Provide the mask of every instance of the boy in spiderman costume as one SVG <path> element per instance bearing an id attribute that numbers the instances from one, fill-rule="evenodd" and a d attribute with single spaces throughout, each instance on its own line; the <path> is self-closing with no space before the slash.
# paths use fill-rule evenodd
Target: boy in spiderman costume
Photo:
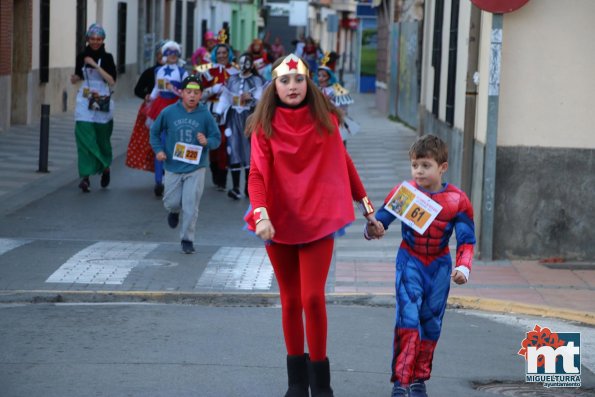
<path id="1" fill-rule="evenodd" d="M 422 235 L 402 222 L 402 241 L 396 257 L 396 320 L 394 334 L 391 382 L 394 382 L 391 396 L 427 397 L 425 383 L 430 377 L 434 352 L 441 331 L 451 279 L 458 284 L 466 284 L 471 269 L 475 240 L 472 206 L 466 194 L 454 185 L 442 182 L 442 176 L 448 167 L 448 148 L 440 138 L 432 135 L 424 135 L 414 142 L 409 151 L 411 161 L 412 185 L 443 207 Z M 386 228 L 397 218 L 384 207 L 375 216 Z M 448 243 L 454 229 L 457 242 L 456 263 L 453 271 Z M 365 232 L 366 238 L 376 237 L 378 233 L 374 225 L 367 225 Z M 401 185 L 399 183 L 389 194 L 385 200 L 385 205 Z"/>

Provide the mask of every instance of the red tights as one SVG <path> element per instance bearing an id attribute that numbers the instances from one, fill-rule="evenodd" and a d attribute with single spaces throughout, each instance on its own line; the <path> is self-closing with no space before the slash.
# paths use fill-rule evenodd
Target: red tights
<path id="1" fill-rule="evenodd" d="M 267 246 L 267 251 L 270 259 L 279 285 L 282 310 L 282 323 L 287 351 L 289 355 L 304 355 L 304 329 L 303 312 L 305 316 L 305 330 L 311 361 L 320 361 L 326 358 L 327 323 L 325 297 L 325 285 L 332 257 L 334 239 L 328 238 L 301 245 L 287 245 L 274 243 Z"/>

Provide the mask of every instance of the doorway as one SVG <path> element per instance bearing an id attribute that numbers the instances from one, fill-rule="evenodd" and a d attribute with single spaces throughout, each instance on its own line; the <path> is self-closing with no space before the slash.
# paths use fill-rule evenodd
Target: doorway
<path id="1" fill-rule="evenodd" d="M 30 90 L 31 48 L 28 44 L 32 42 L 31 38 L 32 0 L 13 0 L 12 64 L 11 85 L 11 111 L 10 124 L 27 124 L 31 122 L 31 111 Z"/>

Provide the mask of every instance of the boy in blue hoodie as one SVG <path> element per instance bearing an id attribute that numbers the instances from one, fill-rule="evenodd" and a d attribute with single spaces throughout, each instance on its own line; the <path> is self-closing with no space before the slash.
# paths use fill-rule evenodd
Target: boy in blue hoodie
<path id="1" fill-rule="evenodd" d="M 165 209 L 169 211 L 168 223 L 171 228 L 176 228 L 179 222 L 180 211 L 182 214 L 182 224 L 180 232 L 182 251 L 187 254 L 195 252 L 193 244 L 200 200 L 203 192 L 206 168 L 208 161 L 208 150 L 218 148 L 221 142 L 221 135 L 216 123 L 206 106 L 200 103 L 202 92 L 199 80 L 196 76 L 188 76 L 182 82 L 182 98 L 177 102 L 165 108 L 152 125 L 150 131 L 150 143 L 156 155 L 157 160 L 164 161 L 165 176 L 164 183 L 165 187 L 163 201 Z M 160 135 L 164 130 L 166 139 L 162 142 Z"/>

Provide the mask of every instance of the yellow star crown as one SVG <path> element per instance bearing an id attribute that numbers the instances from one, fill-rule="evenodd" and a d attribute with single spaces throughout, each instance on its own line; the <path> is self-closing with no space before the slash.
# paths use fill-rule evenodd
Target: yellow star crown
<path id="1" fill-rule="evenodd" d="M 309 75 L 308 68 L 304 62 L 300 58 L 293 54 L 286 56 L 283 60 L 272 72 L 272 79 L 282 76 L 292 74 L 299 74 L 307 76 Z"/>
<path id="2" fill-rule="evenodd" d="M 329 54 L 330 54 L 327 50 L 324 54 L 324 56 L 321 60 L 320 62 L 320 66 L 327 66 L 327 64 L 330 60 Z"/>
<path id="3" fill-rule="evenodd" d="M 226 44 L 227 40 L 227 35 L 225 29 L 221 29 L 218 34 L 218 42 L 221 44 Z"/>

